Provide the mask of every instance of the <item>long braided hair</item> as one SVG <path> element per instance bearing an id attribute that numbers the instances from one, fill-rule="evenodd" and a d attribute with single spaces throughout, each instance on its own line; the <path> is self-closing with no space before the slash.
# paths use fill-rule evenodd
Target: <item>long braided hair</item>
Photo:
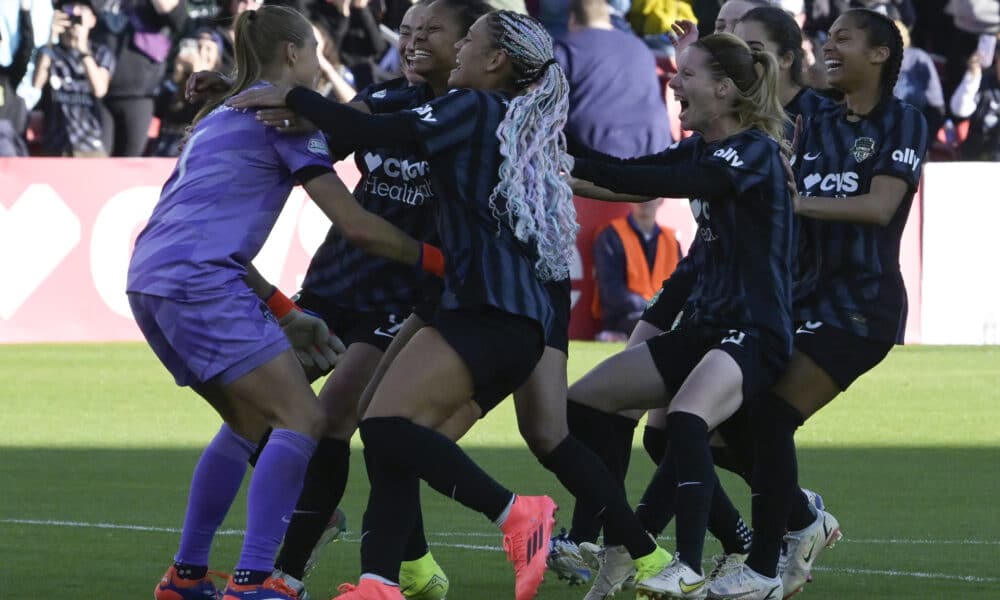
<path id="1" fill-rule="evenodd" d="M 567 152 L 563 130 L 567 119 L 569 86 L 562 69 L 555 63 L 551 38 L 537 20 L 511 11 L 494 11 L 487 16 L 487 29 L 496 46 L 506 52 L 512 64 L 515 78 L 514 87 L 521 93 L 512 100 L 497 131 L 503 160 L 499 169 L 500 180 L 488 200 L 494 217 L 509 224 L 519 242 L 534 245 L 537 252 L 536 273 L 543 282 L 567 278 L 579 227 L 570 187 L 561 174 L 570 172 L 574 162 Z"/>

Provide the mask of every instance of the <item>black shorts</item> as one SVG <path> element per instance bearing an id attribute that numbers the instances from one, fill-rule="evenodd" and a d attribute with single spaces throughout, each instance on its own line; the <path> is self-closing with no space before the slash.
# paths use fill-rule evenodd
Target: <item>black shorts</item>
<path id="1" fill-rule="evenodd" d="M 755 337 L 740 331 L 695 327 L 682 327 L 660 334 L 645 341 L 647 347 L 670 395 L 674 395 L 696 366 L 709 351 L 715 349 L 724 351 L 736 361 L 743 375 L 742 391 L 744 401 L 752 400 L 760 393 L 772 387 L 787 362 L 787 357 L 783 357 L 781 352 L 772 351 Z"/>
<path id="2" fill-rule="evenodd" d="M 846 330 L 831 326 L 819 321 L 808 321 L 799 324 L 795 332 L 794 341 L 794 348 L 811 359 L 824 371 L 828 374 L 843 392 L 860 376 L 873 368 L 882 361 L 895 344 L 858 336 Z"/>
<path id="3" fill-rule="evenodd" d="M 546 336 L 545 344 L 568 355 L 569 333 L 569 325 L 572 306 L 571 297 L 571 281 L 567 279 L 548 283 L 545 287 L 548 294 L 553 312 L 553 318 L 551 326 Z M 414 309 L 413 313 L 426 323 L 431 322 L 438 307 L 439 298 L 432 300 L 428 299 L 418 304 Z"/>
<path id="4" fill-rule="evenodd" d="M 548 293 L 553 311 L 553 318 L 551 327 L 546 337 L 545 345 L 568 354 L 569 335 L 569 325 L 572 305 L 571 298 L 571 281 L 567 279 L 549 283 L 545 286 Z"/>
<path id="5" fill-rule="evenodd" d="M 358 342 L 371 345 L 385 352 L 408 315 L 403 313 L 357 311 L 338 306 L 306 291 L 301 291 L 292 298 L 300 307 L 322 317 L 333 334 L 338 336 L 347 347 Z"/>
<path id="6" fill-rule="evenodd" d="M 544 350 L 544 340 L 543 329 L 537 321 L 487 306 L 477 309 L 438 310 L 429 322 L 459 355 L 469 370 L 473 380 L 474 398 L 484 415 L 524 383 L 532 373 Z"/>

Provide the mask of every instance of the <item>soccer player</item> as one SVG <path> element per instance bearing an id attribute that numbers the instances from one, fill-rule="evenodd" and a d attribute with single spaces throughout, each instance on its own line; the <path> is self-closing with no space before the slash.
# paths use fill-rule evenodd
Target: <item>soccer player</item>
<path id="1" fill-rule="evenodd" d="M 315 397 L 275 317 L 244 280 L 251 261 L 267 238 L 293 185 L 298 181 L 347 238 L 371 251 L 414 265 L 420 256 L 420 243 L 379 217 L 363 210 L 332 171 L 326 141 L 319 135 L 283 137 L 256 121 L 252 111 L 235 109 L 212 102 L 199 115 L 192 134 L 146 226 L 137 239 L 128 274 L 127 290 L 131 309 L 144 336 L 179 385 L 190 386 L 222 416 L 225 423 L 204 452 L 194 472 L 179 550 L 153 595 L 159 600 L 182 600 L 219 596 L 206 568 L 212 539 L 238 492 L 248 460 L 267 425 L 275 428 L 259 459 L 248 492 L 248 524 L 240 559 L 225 591 L 225 600 L 252 598 L 297 599 L 297 594 L 272 576 L 274 556 L 302 484 L 305 468 L 315 449 L 321 420 Z M 315 40 L 310 23 L 292 8 L 271 6 L 241 14 L 236 25 L 237 75 L 232 92 L 255 88 L 265 81 L 312 86 L 318 71 Z M 327 329 L 320 321 L 301 315 L 307 328 Z"/>
<path id="2" fill-rule="evenodd" d="M 754 543 L 745 566 L 712 584 L 713 597 L 766 598 L 777 588 L 787 597 L 799 592 L 822 548 L 840 537 L 838 522 L 823 510 L 814 515 L 797 507 L 806 502 L 798 485 L 793 433 L 806 420 L 848 388 L 853 381 L 879 364 L 893 346 L 903 341 L 907 310 L 906 292 L 899 268 L 900 242 L 926 154 L 928 139 L 925 119 L 919 111 L 892 96 L 903 54 L 903 44 L 895 24 L 882 14 L 864 9 L 853 9 L 840 16 L 831 27 L 823 52 L 830 84 L 846 96 L 843 105 L 825 105 L 805 121 L 797 153 L 795 207 L 818 246 L 821 259 L 812 290 L 795 304 L 795 350 L 789 365 L 773 389 L 762 398 L 754 420 L 756 453 L 753 481 Z M 782 573 L 777 572 L 783 538 L 787 546 Z"/>
<path id="3" fill-rule="evenodd" d="M 698 225 L 697 240 L 661 293 L 675 318 L 661 328 L 670 329 L 607 360 L 586 376 L 591 394 L 575 401 L 597 411 L 614 412 L 629 408 L 654 408 L 669 400 L 667 429 L 671 444 L 650 487 L 664 477 L 676 477 L 677 556 L 661 573 L 637 584 L 638 591 L 659 597 L 704 598 L 708 582 L 701 572 L 701 554 L 715 480 L 707 433 L 734 414 L 743 402 L 772 385 L 791 352 L 791 280 L 792 206 L 786 188 L 781 149 L 785 118 L 777 93 L 778 65 L 772 54 L 753 50 L 731 34 L 716 34 L 694 43 L 681 54 L 678 75 L 670 82 L 681 105 L 681 125 L 699 134 L 658 155 L 622 160 L 579 158 L 573 175 L 610 191 L 652 196 L 689 197 Z M 616 549 L 606 547 L 601 571 L 613 570 L 619 579 L 628 575 Z"/>
<path id="4" fill-rule="evenodd" d="M 746 13 L 755 8 L 768 6 L 771 4 L 766 0 L 727 0 L 721 7 L 716 18 L 714 33 L 733 33 L 735 27 L 738 22 Z"/>

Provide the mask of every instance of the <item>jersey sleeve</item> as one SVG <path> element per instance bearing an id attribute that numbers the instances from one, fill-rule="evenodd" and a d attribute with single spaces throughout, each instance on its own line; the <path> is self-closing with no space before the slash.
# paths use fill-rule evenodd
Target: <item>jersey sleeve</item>
<path id="1" fill-rule="evenodd" d="M 295 173 L 307 167 L 319 166 L 327 169 L 331 168 L 332 160 L 325 136 L 322 132 L 314 132 L 309 134 L 296 136 L 285 136 L 276 133 L 273 144 L 280 161 L 288 168 L 290 172 Z"/>
<path id="2" fill-rule="evenodd" d="M 773 175 L 772 161 L 780 160 L 777 143 L 761 133 L 746 132 L 732 138 L 727 143 L 718 145 L 715 149 L 708 151 L 702 160 L 704 164 L 717 166 L 729 180 L 733 189 L 737 194 L 741 194 L 754 187 L 768 182 Z"/>
<path id="3" fill-rule="evenodd" d="M 926 120 L 920 111 L 910 106 L 903 106 L 898 120 L 887 128 L 886 136 L 877 150 L 874 167 L 872 172 L 873 176 L 882 175 L 896 177 L 905 181 L 912 191 L 918 186 L 927 151 L 928 137 Z"/>
<path id="4" fill-rule="evenodd" d="M 480 94 L 471 90 L 454 90 L 444 96 L 407 111 L 415 116 L 414 127 L 422 147 L 428 155 L 433 155 L 468 141 L 472 136 L 483 112 L 485 100 Z"/>
<path id="5" fill-rule="evenodd" d="M 411 108 L 420 102 L 423 96 L 421 86 L 407 86 L 399 87 L 366 88 L 367 93 L 359 94 L 358 100 L 364 103 L 368 107 L 372 114 L 379 114 L 399 111 Z"/>

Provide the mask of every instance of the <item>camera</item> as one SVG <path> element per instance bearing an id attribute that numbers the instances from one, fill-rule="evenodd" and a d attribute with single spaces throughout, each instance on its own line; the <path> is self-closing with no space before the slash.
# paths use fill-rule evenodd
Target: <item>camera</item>
<path id="1" fill-rule="evenodd" d="M 70 25 L 78 25 L 82 24 L 82 16 L 73 13 L 73 6 L 64 7 L 64 11 L 67 15 L 69 20 Z"/>

